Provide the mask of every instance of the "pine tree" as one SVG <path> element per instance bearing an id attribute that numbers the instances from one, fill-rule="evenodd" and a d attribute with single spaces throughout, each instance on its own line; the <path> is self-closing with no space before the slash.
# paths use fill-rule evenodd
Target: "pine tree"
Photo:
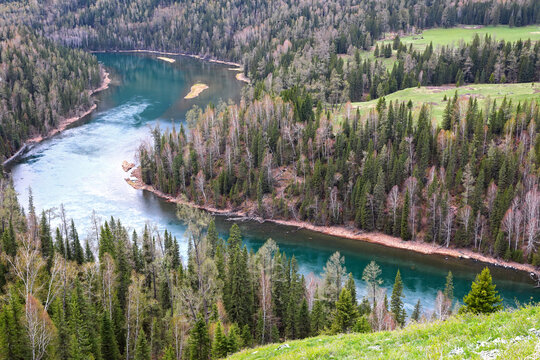
<path id="1" fill-rule="evenodd" d="M 109 314 L 105 311 L 102 315 L 101 338 L 101 355 L 103 359 L 118 360 L 120 357 L 116 339 L 114 332 L 113 326 L 109 318 Z"/>
<path id="2" fill-rule="evenodd" d="M 393 288 L 391 299 L 391 311 L 393 314 L 396 321 L 400 326 L 404 326 L 406 314 L 404 308 L 402 297 L 403 297 L 403 284 L 401 278 L 400 272 L 398 269 L 396 276 Z"/>
<path id="3" fill-rule="evenodd" d="M 409 228 L 409 223 L 410 203 L 409 194 L 408 189 L 405 195 L 404 204 L 402 209 L 401 224 L 401 230 L 400 235 L 402 239 L 406 241 L 411 239 L 411 234 Z"/>
<path id="4" fill-rule="evenodd" d="M 345 286 L 349 291 L 351 295 L 351 298 L 356 305 L 357 301 L 356 286 L 354 278 L 352 274 L 353 273 L 349 273 L 349 276 Z"/>
<path id="5" fill-rule="evenodd" d="M 11 294 L 7 299 L 10 300 L 1 307 L 0 316 L 0 360 L 24 360 L 30 358 L 29 349 L 28 345 L 26 342 L 27 337 L 25 333 L 25 329 L 22 322 L 24 310 L 16 295 Z"/>
<path id="6" fill-rule="evenodd" d="M 357 320 L 353 327 L 353 332 L 358 333 L 368 333 L 372 331 L 372 327 L 371 326 L 368 317 L 365 315 L 361 315 Z"/>
<path id="7" fill-rule="evenodd" d="M 336 311 L 332 325 L 331 329 L 333 333 L 349 332 L 352 328 L 356 321 L 358 314 L 356 304 L 353 303 L 351 295 L 347 288 L 343 288 L 341 292 L 338 300 L 336 303 Z"/>
<path id="8" fill-rule="evenodd" d="M 214 257 L 215 252 L 218 245 L 219 238 L 215 223 L 216 222 L 212 219 L 209 224 L 208 226 L 207 235 L 207 239 L 210 246 L 210 257 Z"/>
<path id="9" fill-rule="evenodd" d="M 502 309 L 501 298 L 496 290 L 496 285 L 492 284 L 492 278 L 489 269 L 486 267 L 476 278 L 471 287 L 471 291 L 463 298 L 465 305 L 460 311 L 473 313 L 477 314 L 482 313 L 492 313 Z"/>
<path id="10" fill-rule="evenodd" d="M 205 322 L 203 316 L 199 315 L 191 331 L 189 338 L 188 348 L 189 354 L 189 359 L 194 360 L 208 360 L 210 357 L 210 353 L 211 347 L 207 324 Z"/>
<path id="11" fill-rule="evenodd" d="M 216 331 L 214 337 L 212 348 L 212 354 L 213 358 L 223 358 L 227 356 L 228 350 L 228 341 L 226 336 L 223 331 L 223 328 L 220 322 L 217 325 Z"/>
<path id="12" fill-rule="evenodd" d="M 41 251 L 42 255 L 47 262 L 47 269 L 51 269 L 54 254 L 54 250 L 52 238 L 49 225 L 44 210 L 42 213 L 40 224 L 40 235 Z"/>
<path id="13" fill-rule="evenodd" d="M 302 299 L 302 303 L 298 317 L 298 338 L 302 339 L 307 337 L 310 336 L 311 330 L 311 324 L 309 311 L 308 306 L 306 299 Z"/>
<path id="14" fill-rule="evenodd" d="M 147 343 L 146 336 L 143 330 L 141 329 L 138 336 L 136 344 L 135 351 L 134 359 L 137 360 L 150 360 L 151 356 L 149 347 Z"/>
<path id="15" fill-rule="evenodd" d="M 78 234 L 76 229 L 75 226 L 73 219 L 71 220 L 71 224 L 70 237 L 72 242 L 73 260 L 75 260 L 79 265 L 83 263 L 84 261 L 84 252 L 79 240 Z"/>
<path id="16" fill-rule="evenodd" d="M 228 353 L 231 354 L 236 352 L 240 349 L 241 339 L 238 326 L 236 324 L 232 324 L 229 329 L 228 338 L 227 336 L 228 349 Z"/>
<path id="17" fill-rule="evenodd" d="M 12 221 L 9 222 L 9 228 L 5 229 L 2 235 L 2 242 L 3 250 L 7 255 L 11 256 L 15 256 L 17 252 L 17 243 L 15 238 L 15 234 L 13 226 Z"/>
<path id="18" fill-rule="evenodd" d="M 227 242 L 229 246 L 229 248 L 231 248 L 235 246 L 241 247 L 242 238 L 241 233 L 239 226 L 236 223 L 231 226 L 229 234 L 229 237 Z"/>
<path id="19" fill-rule="evenodd" d="M 311 315 L 311 331 L 313 335 L 318 335 L 322 330 L 323 332 L 326 322 L 326 313 L 323 302 L 317 299 L 314 303 Z"/>
<path id="20" fill-rule="evenodd" d="M 454 296 L 454 295 L 453 275 L 451 271 L 449 271 L 447 276 L 446 278 L 446 282 L 444 292 L 444 296 L 451 302 L 453 302 Z"/>
<path id="21" fill-rule="evenodd" d="M 421 303 L 419 298 L 418 300 L 411 315 L 411 320 L 417 322 L 419 321 L 421 314 Z"/>

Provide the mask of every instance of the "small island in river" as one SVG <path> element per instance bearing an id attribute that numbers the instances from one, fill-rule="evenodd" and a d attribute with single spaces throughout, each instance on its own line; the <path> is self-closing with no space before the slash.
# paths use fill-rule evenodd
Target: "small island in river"
<path id="1" fill-rule="evenodd" d="M 191 99 L 195 98 L 201 93 L 205 90 L 209 88 L 208 85 L 201 83 L 197 83 L 192 86 L 190 92 L 183 98 L 186 99 Z"/>

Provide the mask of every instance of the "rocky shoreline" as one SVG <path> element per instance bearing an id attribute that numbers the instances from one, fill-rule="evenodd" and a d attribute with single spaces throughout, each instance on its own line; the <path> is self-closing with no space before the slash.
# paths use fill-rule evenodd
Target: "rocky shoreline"
<path id="1" fill-rule="evenodd" d="M 271 222 L 277 224 L 288 226 L 295 227 L 299 230 L 304 229 L 333 236 L 356 240 L 364 241 L 398 249 L 413 251 L 419 253 L 428 255 L 433 254 L 461 259 L 472 260 L 509 269 L 526 272 L 532 277 L 540 278 L 540 270 L 529 264 L 505 261 L 481 254 L 468 249 L 447 248 L 442 246 L 415 241 L 406 241 L 386 234 L 373 232 L 364 232 L 344 226 L 320 226 L 311 224 L 303 221 L 272 219 L 266 219 L 256 216 L 252 216 L 244 211 L 230 208 L 223 209 L 195 204 L 186 200 L 166 194 L 143 182 L 140 167 L 136 167 L 130 172 L 130 177 L 125 179 L 127 183 L 135 189 L 148 191 L 169 202 L 187 205 L 216 214 L 227 216 L 232 216 L 240 220 L 250 220 L 262 222 Z"/>

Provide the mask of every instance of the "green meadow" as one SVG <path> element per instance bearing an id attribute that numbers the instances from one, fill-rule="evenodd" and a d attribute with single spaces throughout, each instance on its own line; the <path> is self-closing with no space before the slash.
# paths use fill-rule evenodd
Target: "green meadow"
<path id="1" fill-rule="evenodd" d="M 520 310 L 501 312 L 486 316 L 455 316 L 445 321 L 410 325 L 401 330 L 390 332 L 380 332 L 365 334 L 348 334 L 333 336 L 322 336 L 246 350 L 230 357 L 230 359 L 241 360 L 278 359 L 282 360 L 311 359 L 503 359 L 538 359 L 540 355 L 540 307 L 527 307 Z"/>
<path id="2" fill-rule="evenodd" d="M 518 83 L 516 84 L 470 84 L 459 87 L 451 86 L 408 88 L 385 96 L 386 102 L 406 102 L 411 101 L 415 112 L 419 110 L 424 103 L 430 106 L 432 116 L 440 120 L 446 105 L 445 95 L 447 99 L 452 97 L 457 93 L 460 100 L 465 102 L 471 97 L 476 98 L 480 106 L 484 105 L 488 99 L 495 100 L 499 103 L 505 97 L 515 103 L 533 99 L 540 100 L 540 84 L 536 83 Z M 376 105 L 379 100 L 377 99 L 371 101 L 351 103 L 355 109 L 359 109 L 361 115 L 367 114 L 371 109 L 375 109 Z"/>

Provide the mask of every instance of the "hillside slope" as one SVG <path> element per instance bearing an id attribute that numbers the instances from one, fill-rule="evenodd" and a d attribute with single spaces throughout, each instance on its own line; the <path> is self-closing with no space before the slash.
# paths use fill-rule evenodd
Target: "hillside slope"
<path id="1" fill-rule="evenodd" d="M 460 359 L 464 358 L 479 359 L 540 359 L 540 306 L 524 308 L 513 312 L 507 311 L 488 316 L 458 316 L 443 322 L 411 325 L 400 331 L 330 336 L 323 336 L 280 344 L 274 344 L 254 349 L 249 349 L 234 355 L 229 359 L 402 359 Z"/>

